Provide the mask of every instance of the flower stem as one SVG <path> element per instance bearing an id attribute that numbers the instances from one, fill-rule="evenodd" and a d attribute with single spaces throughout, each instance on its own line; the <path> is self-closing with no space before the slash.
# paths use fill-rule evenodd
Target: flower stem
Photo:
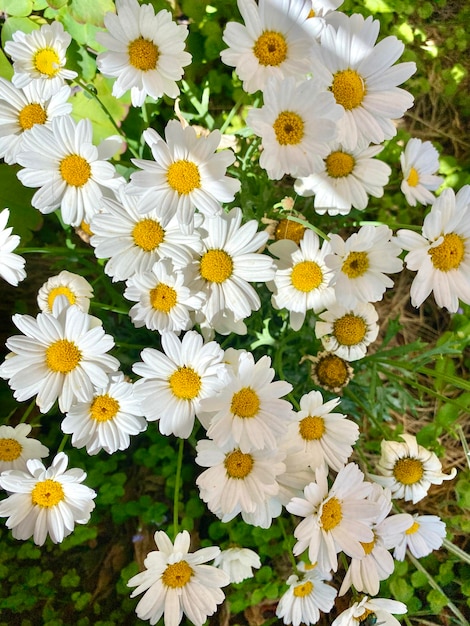
<path id="1" fill-rule="evenodd" d="M 35 405 L 36 401 L 36 399 L 34 398 L 24 413 L 20 421 L 20 423 L 22 423 L 26 422 L 26 421 L 33 409 Z"/>
<path id="2" fill-rule="evenodd" d="M 57 453 L 62 452 L 67 442 L 68 442 L 69 436 L 68 434 L 64 434 L 64 435 L 57 451 Z"/>
<path id="3" fill-rule="evenodd" d="M 174 536 L 173 539 L 175 539 L 178 533 L 179 523 L 179 493 L 180 489 L 181 473 L 183 457 L 184 439 L 180 438 L 179 441 L 178 453 L 175 480 L 174 494 L 173 511 L 173 532 Z"/>

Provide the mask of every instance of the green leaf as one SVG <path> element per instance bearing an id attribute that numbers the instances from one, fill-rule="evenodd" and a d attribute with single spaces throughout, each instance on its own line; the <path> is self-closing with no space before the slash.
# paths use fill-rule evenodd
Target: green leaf
<path id="1" fill-rule="evenodd" d="M 43 218 L 41 213 L 36 209 L 31 206 L 31 199 L 36 189 L 25 188 L 18 179 L 16 173 L 20 168 L 16 166 L 12 166 L 2 163 L 0 166 L 0 179 L 2 183 L 0 187 L 0 210 L 6 208 L 10 208 L 10 217 L 8 225 L 13 227 L 13 232 L 21 237 L 21 245 L 24 246 L 32 237 L 32 231 L 39 230 L 43 223 Z"/>
<path id="2" fill-rule="evenodd" d="M 9 61 L 2 50 L 0 48 L 0 76 L 10 81 L 14 73 L 13 68 Z"/>
<path id="3" fill-rule="evenodd" d="M 10 16 L 22 17 L 29 16 L 33 9 L 33 0 L 0 0 L 0 10 Z"/>
<path id="4" fill-rule="evenodd" d="M 1 39 L 3 47 L 7 40 L 8 41 L 12 39 L 13 33 L 19 30 L 25 33 L 29 33 L 39 28 L 39 24 L 28 17 L 9 17 L 5 22 L 2 27 L 1 32 Z"/>
<path id="5" fill-rule="evenodd" d="M 447 604 L 447 598 L 444 594 L 437 590 L 433 589 L 427 594 L 427 599 L 430 605 L 431 612 L 436 615 L 440 614 L 442 610 Z"/>
<path id="6" fill-rule="evenodd" d="M 101 27 L 104 27 L 104 22 L 103 18 L 106 12 L 115 12 L 114 3 L 112 0 L 70 0 L 69 10 L 71 17 L 79 23 L 86 24 L 90 24 Z"/>

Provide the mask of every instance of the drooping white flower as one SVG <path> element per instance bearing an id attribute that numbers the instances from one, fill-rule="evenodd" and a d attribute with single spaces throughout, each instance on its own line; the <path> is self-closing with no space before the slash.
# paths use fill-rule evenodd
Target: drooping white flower
<path id="1" fill-rule="evenodd" d="M 435 175 L 439 168 L 439 153 L 430 141 L 423 141 L 417 138 L 411 138 L 407 143 L 405 149 L 400 155 L 400 162 L 403 174 L 403 179 L 401 185 L 401 190 L 405 196 L 407 201 L 411 206 L 415 206 L 419 203 L 424 205 L 431 204 L 435 201 L 435 197 L 433 193 L 443 182 L 443 178 Z"/>
<path id="2" fill-rule="evenodd" d="M 48 448 L 35 439 L 28 437 L 32 429 L 30 424 L 20 423 L 14 427 L 6 425 L 0 426 L 0 473 L 9 469 L 27 471 L 26 463 L 28 459 L 38 459 L 47 456 L 49 452 Z"/>
<path id="3" fill-rule="evenodd" d="M 218 567 L 228 574 L 230 579 L 230 583 L 239 583 L 246 579 L 254 576 L 253 568 L 257 569 L 261 567 L 261 561 L 259 555 L 251 549 L 234 547 L 221 551 L 219 555 L 214 559 L 214 566 Z"/>
<path id="4" fill-rule="evenodd" d="M 63 269 L 59 274 L 51 277 L 42 285 L 38 292 L 37 300 L 40 310 L 48 313 L 52 313 L 54 302 L 57 296 L 65 296 L 70 304 L 75 305 L 85 313 L 89 312 L 90 300 L 93 296 L 93 289 L 89 282 L 83 277 L 79 275 Z"/>
<path id="5" fill-rule="evenodd" d="M 409 524 L 402 534 L 399 542 L 396 546 L 393 555 L 395 559 L 402 561 L 405 559 L 407 549 L 417 558 L 421 558 L 440 548 L 446 535 L 446 525 L 437 515 L 420 515 L 416 514 L 412 516 L 408 514 Z"/>
<path id="6" fill-rule="evenodd" d="M 18 246 L 20 242 L 20 237 L 15 234 L 11 235 L 13 227 L 6 227 L 10 216 L 10 211 L 6 208 L 0 212 L 0 277 L 10 284 L 16 286 L 26 277 L 25 264 L 25 259 L 21 256 L 13 252 Z"/>

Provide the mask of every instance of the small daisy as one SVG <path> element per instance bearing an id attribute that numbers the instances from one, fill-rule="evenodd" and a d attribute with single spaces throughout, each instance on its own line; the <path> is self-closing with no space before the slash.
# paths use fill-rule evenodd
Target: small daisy
<path id="1" fill-rule="evenodd" d="M 335 398 L 324 403 L 322 395 L 319 391 L 313 391 L 302 396 L 300 400 L 300 410 L 296 415 L 296 420 L 289 427 L 290 442 L 297 444 L 306 452 L 309 466 L 315 469 L 319 466 L 325 464 L 338 472 L 346 464 L 352 453 L 352 447 L 359 437 L 359 428 L 355 422 L 348 420 L 344 414 L 333 412 L 340 402 L 340 398 Z"/>
<path id="2" fill-rule="evenodd" d="M 407 549 L 417 558 L 421 558 L 440 548 L 446 535 L 446 525 L 438 516 L 432 515 L 419 515 L 415 514 L 414 516 L 409 515 L 409 525 L 402 534 L 400 541 L 396 546 L 393 555 L 396 560 L 403 561 L 405 558 Z"/>
<path id="3" fill-rule="evenodd" d="M 246 579 L 254 576 L 253 568 L 258 569 L 261 567 L 261 561 L 259 555 L 252 550 L 245 548 L 234 548 L 236 547 L 221 551 L 214 561 L 214 566 L 218 567 L 228 574 L 230 579 L 230 583 L 239 583 Z"/>
<path id="4" fill-rule="evenodd" d="M 65 115 L 52 119 L 50 126 L 36 124 L 23 139 L 22 151 L 17 154 L 18 163 L 25 168 L 18 172 L 18 178 L 27 187 L 40 187 L 32 199 L 32 205 L 43 213 L 50 213 L 60 207 L 64 222 L 77 227 L 85 218 L 89 219 L 99 206 L 106 189 L 122 184 L 122 179 L 118 177 L 114 166 L 105 160 L 110 157 L 110 142 L 114 143 L 115 152 L 119 149 L 120 141 L 109 138 L 97 147 L 92 144 L 92 123 L 87 119 L 82 119 L 77 123 L 69 116 Z"/>
<path id="5" fill-rule="evenodd" d="M 340 393 L 344 387 L 347 386 L 354 375 L 354 372 L 348 361 L 328 351 L 321 351 L 316 356 L 306 355 L 301 361 L 307 360 L 311 362 L 311 368 L 310 375 L 314 383 L 318 386 L 333 393 Z"/>
<path id="6" fill-rule="evenodd" d="M 57 296 L 63 296 L 67 298 L 69 304 L 76 305 L 83 313 L 88 313 L 90 304 L 90 300 L 93 296 L 93 289 L 86 279 L 77 274 L 62 270 L 59 274 L 48 279 L 39 290 L 37 298 L 38 306 L 42 312 L 52 313 L 54 302 Z"/>
<path id="7" fill-rule="evenodd" d="M 283 619 L 284 624 L 292 624 L 292 626 L 308 625 L 317 623 L 320 618 L 320 611 L 328 614 L 333 607 L 337 593 L 336 589 L 326 583 L 324 577 L 315 569 L 308 572 L 308 575 L 300 578 L 294 574 L 287 579 L 287 584 L 289 588 L 281 597 L 276 610 L 276 616 Z"/>
<path id="8" fill-rule="evenodd" d="M 25 259 L 12 251 L 18 247 L 21 238 L 16 234 L 12 235 L 13 227 L 6 227 L 10 216 L 10 210 L 6 208 L 0 212 L 0 277 L 11 285 L 16 286 L 26 277 L 25 264 Z"/>
<path id="9" fill-rule="evenodd" d="M 156 531 L 154 539 L 158 549 L 147 554 L 144 563 L 146 570 L 132 577 L 127 583 L 129 587 L 136 587 L 131 594 L 131 599 L 145 591 L 136 608 L 137 617 L 142 620 L 150 620 L 150 625 L 155 625 L 163 615 L 165 625 L 178 626 L 185 615 L 196 626 L 203 626 L 209 616 L 217 610 L 217 605 L 223 602 L 225 596 L 220 588 L 229 584 L 229 576 L 223 571 L 207 563 L 217 557 L 220 552 L 219 547 L 206 547 L 190 554 L 190 534 L 186 531 L 178 532 L 173 545 L 165 531 Z"/>
<path id="10" fill-rule="evenodd" d="M 46 96 L 47 88 L 45 83 L 30 83 L 22 89 L 18 89 L 12 83 L 0 77 L 0 155 L 7 164 L 15 164 L 17 155 L 22 149 L 23 137 L 37 124 L 48 126 L 54 117 L 71 114 L 72 104 L 68 102 L 71 92 L 71 88 L 65 85 L 51 95 Z"/>
<path id="11" fill-rule="evenodd" d="M 355 602 L 350 608 L 344 611 L 332 622 L 331 626 L 364 626 L 368 625 L 367 619 L 370 615 L 372 619 L 369 623 L 382 626 L 400 626 L 400 622 L 391 614 L 405 614 L 408 610 L 404 603 L 394 600 L 379 598 L 371 598 L 364 596 L 359 602 Z"/>
<path id="12" fill-rule="evenodd" d="M 142 170 L 131 174 L 129 192 L 141 196 L 138 207 L 139 213 L 146 214 L 156 206 L 163 212 L 163 216 L 176 214 L 180 223 L 190 229 L 193 222 L 195 209 L 208 216 L 219 215 L 222 210 L 221 203 L 231 202 L 240 188 L 240 182 L 233 178 L 226 176 L 226 170 L 235 160 L 235 154 L 229 148 L 216 152 L 222 136 L 218 130 L 214 130 L 207 135 L 198 137 L 194 128 L 190 126 L 184 127 L 178 120 L 169 120 L 165 130 L 166 143 L 152 128 L 144 131 L 144 138 L 151 150 L 154 161 L 133 159 L 133 163 Z"/>
<path id="13" fill-rule="evenodd" d="M 276 180 L 287 174 L 294 176 L 307 176 L 322 169 L 322 158 L 327 156 L 329 148 L 327 144 L 336 138 L 338 121 L 342 115 L 342 108 L 335 103 L 333 95 L 320 87 L 316 80 L 307 80 L 297 84 L 295 78 L 271 79 L 267 84 L 263 94 L 264 104 L 260 109 L 251 108 L 248 113 L 247 123 L 262 140 L 259 164 L 267 171 L 269 178 Z"/>
<path id="14" fill-rule="evenodd" d="M 327 473 L 325 466 L 321 465 L 316 470 L 316 480 L 305 487 L 303 498 L 294 497 L 286 508 L 290 513 L 304 518 L 295 529 L 294 535 L 298 540 L 294 547 L 294 555 L 298 555 L 308 548 L 308 557 L 311 562 L 318 562 L 319 569 L 327 572 L 331 570 L 336 571 L 338 566 L 337 557 L 338 552 L 343 551 L 350 557 L 360 558 L 366 555 L 362 544 L 374 540 L 371 526 L 379 511 L 379 505 L 367 499 L 373 486 L 364 480 L 364 476 L 355 463 L 349 463 L 339 471 L 331 488 L 328 488 Z"/>
<path id="15" fill-rule="evenodd" d="M 304 225 L 287 217 L 275 222 L 275 226 L 273 235 L 276 242 L 280 240 L 290 240 L 299 245 L 307 229 Z"/>
<path id="16" fill-rule="evenodd" d="M 34 543 L 43 546 L 48 535 L 54 543 L 59 543 L 74 530 L 75 523 L 84 524 L 89 521 L 91 513 L 95 506 L 93 499 L 97 495 L 91 488 L 81 484 L 86 477 L 86 473 L 77 468 L 67 470 L 68 456 L 62 452 L 57 454 L 48 470 L 38 459 L 28 459 L 26 471 L 10 470 L 2 473 L 0 477 L 0 486 L 11 494 L 0 503 L 0 516 L 8 517 L 5 524 L 12 532 L 14 538 L 24 540 L 33 537 Z"/>
<path id="17" fill-rule="evenodd" d="M 66 52 L 72 38 L 70 34 L 64 31 L 63 25 L 58 21 L 54 21 L 50 24 L 44 24 L 38 29 L 27 34 L 19 30 L 12 34 L 13 41 L 6 42 L 4 48 L 8 55 L 12 58 L 14 73 L 12 81 L 16 87 L 22 88 L 31 83 L 37 84 L 44 83 L 47 91 L 46 97 L 50 97 L 54 93 L 59 90 L 66 80 L 70 80 L 76 77 L 78 73 L 65 69 L 66 59 Z"/>
<path id="18" fill-rule="evenodd" d="M 243 82 L 243 89 L 248 93 L 253 93 L 259 89 L 263 90 L 267 81 L 271 77 L 283 78 L 288 76 L 303 77 L 310 71 L 310 58 L 312 46 L 312 38 L 315 32 L 314 24 L 307 20 L 310 8 L 308 0 L 302 0 L 294 4 L 288 0 L 260 0 L 259 5 L 253 0 L 238 0 L 238 7 L 245 25 L 228 21 L 222 37 L 229 48 L 221 52 L 221 59 L 227 65 L 235 67 L 237 74 Z"/>
<path id="19" fill-rule="evenodd" d="M 325 349 L 348 361 L 353 361 L 363 358 L 367 351 L 367 347 L 377 339 L 379 329 L 377 313 L 372 303 L 360 303 L 353 307 L 347 307 L 340 304 L 335 304 L 326 311 L 320 314 L 315 326 L 316 337 L 320 338 Z"/>
<path id="20" fill-rule="evenodd" d="M 15 399 L 21 402 L 37 394 L 36 403 L 42 413 L 46 413 L 58 398 L 60 412 L 67 412 L 75 400 L 87 401 L 93 393 L 95 385 L 104 387 L 107 383 L 107 374 L 118 369 L 119 361 L 106 353 L 114 346 L 114 339 L 105 333 L 101 325 L 97 323 L 97 319 L 83 312 L 75 305 L 65 306 L 66 297 L 56 298 L 53 308 L 53 313 L 41 313 L 35 318 L 28 315 L 16 314 L 12 318 L 15 325 L 24 335 L 10 337 L 5 343 L 10 352 L 0 367 L 0 376 L 8 381 L 14 392 Z"/>
<path id="21" fill-rule="evenodd" d="M 382 476 L 375 475 L 371 478 L 383 486 L 390 488 L 393 498 L 402 498 L 407 501 L 411 500 L 414 504 L 424 498 L 432 484 L 441 485 L 444 480 L 452 480 L 456 475 L 457 471 L 454 467 L 449 474 L 443 474 L 441 463 L 435 453 L 418 444 L 415 436 L 407 434 L 401 434 L 402 442 L 388 441 L 382 440 L 381 447 L 381 457 L 376 466 Z"/>
<path id="22" fill-rule="evenodd" d="M 345 150 L 341 144 L 335 143 L 330 145 L 329 152 L 323 159 L 323 165 L 317 173 L 312 173 L 295 181 L 294 188 L 297 193 L 302 196 L 314 196 L 314 207 L 317 214 L 324 215 L 347 215 L 352 208 L 363 210 L 368 206 L 369 196 L 381 198 L 384 192 L 384 187 L 388 182 L 392 169 L 384 162 L 374 158 L 382 151 L 383 146 L 371 145 L 364 147 L 360 145 L 351 150 Z"/>
<path id="23" fill-rule="evenodd" d="M 393 287 L 393 281 L 385 274 L 401 272 L 403 264 L 399 256 L 402 250 L 396 243 L 392 230 L 387 225 L 364 225 L 345 241 L 337 234 L 330 235 L 331 254 L 325 258 L 327 266 L 333 270 L 335 276 L 333 282 L 337 300 L 344 306 L 353 307 L 362 302 L 376 302 L 382 299 L 386 289 Z"/>
<path id="24" fill-rule="evenodd" d="M 26 461 L 29 459 L 38 459 L 48 456 L 49 452 L 48 448 L 42 444 L 37 440 L 28 437 L 32 429 L 30 424 L 21 423 L 14 427 L 4 425 L 0 426 L 0 474 L 7 469 L 26 471 Z"/>
<path id="25" fill-rule="evenodd" d="M 223 362 L 224 354 L 218 343 L 214 341 L 203 344 L 203 337 L 195 331 L 188 331 L 180 341 L 174 332 L 165 331 L 161 338 L 163 352 L 150 348 L 145 348 L 141 354 L 142 362 L 133 364 L 133 371 L 143 377 L 135 383 L 136 398 L 141 401 L 141 408 L 148 421 L 159 421 L 160 432 L 165 435 L 173 434 L 186 439 L 191 433 L 194 423 L 195 416 L 199 409 L 201 400 L 216 394 L 224 385 L 226 366 Z"/>
<path id="26" fill-rule="evenodd" d="M 78 448 L 86 447 L 88 455 L 94 455 L 103 449 L 109 454 L 129 448 L 130 442 L 130 435 L 135 435 L 145 430 L 147 426 L 146 420 L 142 417 L 141 408 L 135 397 L 133 384 L 125 380 L 124 375 L 120 371 L 109 375 L 108 383 L 103 387 L 96 390 L 92 398 L 85 402 L 79 402 L 72 405 L 61 424 L 62 432 L 72 435 L 71 444 Z"/>
<path id="27" fill-rule="evenodd" d="M 445 189 L 437 199 L 423 222 L 422 235 L 412 231 L 404 229 L 397 231 L 397 241 L 405 250 L 409 251 L 404 260 L 408 269 L 418 272 L 412 283 L 410 292 L 412 305 L 418 308 L 432 291 L 438 307 L 446 307 L 452 314 L 458 311 L 459 299 L 466 303 L 470 303 L 470 185 L 464 185 L 457 194 L 450 188 Z"/>
<path id="28" fill-rule="evenodd" d="M 407 143 L 405 149 L 400 155 L 400 162 L 403 174 L 403 180 L 401 184 L 401 190 L 405 196 L 409 205 L 415 206 L 419 203 L 425 205 L 434 203 L 435 197 L 433 193 L 442 183 L 444 179 L 434 174 L 439 170 L 439 154 L 430 141 L 423 141 L 417 138 L 411 138 Z"/>

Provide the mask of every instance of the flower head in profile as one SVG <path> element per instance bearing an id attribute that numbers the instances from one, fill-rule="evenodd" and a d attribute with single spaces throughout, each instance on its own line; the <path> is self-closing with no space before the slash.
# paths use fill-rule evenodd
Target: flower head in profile
<path id="1" fill-rule="evenodd" d="M 89 282 L 83 277 L 79 275 L 63 269 L 58 275 L 50 277 L 42 286 L 39 290 L 37 298 L 38 306 L 42 312 L 52 313 L 54 301 L 59 296 L 64 296 L 70 305 L 76 305 L 82 312 L 87 313 L 90 305 L 90 301 L 93 296 L 93 289 Z"/>
<path id="2" fill-rule="evenodd" d="M 95 505 L 93 500 L 96 494 L 93 490 L 82 484 L 86 477 L 85 472 L 77 468 L 67 469 L 68 456 L 62 452 L 57 455 L 48 469 L 37 459 L 28 459 L 26 471 L 8 470 L 0 475 L 0 486 L 11 494 L 0 503 L 0 516 L 8 517 L 6 524 L 12 532 L 14 538 L 24 540 L 32 537 L 36 545 L 43 545 L 48 535 L 54 543 L 59 543 L 72 532 L 76 523 L 83 524 L 88 522 Z"/>
<path id="3" fill-rule="evenodd" d="M 180 80 L 183 74 L 183 67 L 191 63 L 191 55 L 184 50 L 188 30 L 186 26 L 174 23 L 168 10 L 161 10 L 157 14 L 151 4 L 140 4 L 135 0 L 116 0 L 116 13 L 105 13 L 104 22 L 108 32 L 98 32 L 95 39 L 108 50 L 98 53 L 97 64 L 103 76 L 118 77 L 113 86 L 113 95 L 118 98 L 130 89 L 133 106 L 142 107 L 147 94 L 156 100 L 165 94 L 175 99 L 180 92 L 176 82 Z"/>
<path id="4" fill-rule="evenodd" d="M 362 626 L 368 622 L 364 621 L 370 616 L 374 619 L 376 626 L 400 626 L 400 622 L 391 614 L 406 614 L 407 608 L 405 604 L 399 601 L 381 598 L 371 598 L 364 596 L 360 601 L 356 602 L 350 607 L 344 611 L 332 622 L 331 626 Z"/>
<path id="5" fill-rule="evenodd" d="M 405 560 L 406 552 L 407 548 L 416 558 L 421 558 L 430 554 L 433 550 L 437 550 L 442 546 L 446 533 L 446 525 L 439 516 L 433 515 L 420 515 L 416 514 L 412 516 L 408 514 L 409 523 L 402 533 L 399 541 L 395 547 L 393 554 L 394 558 L 401 561 Z"/>
<path id="6" fill-rule="evenodd" d="M 206 547 L 190 553 L 190 535 L 186 530 L 178 533 L 173 544 L 164 531 L 156 531 L 154 537 L 158 550 L 150 552 L 144 560 L 146 570 L 134 576 L 127 583 L 129 587 L 135 587 L 131 594 L 132 598 L 144 592 L 136 607 L 137 616 L 142 620 L 150 620 L 150 625 L 155 625 L 163 615 L 165 624 L 178 626 L 185 615 L 195 626 L 202 626 L 206 621 L 208 616 L 212 615 L 225 597 L 221 588 L 230 583 L 229 577 L 224 571 L 207 563 L 217 557 L 220 552 L 219 547 Z"/>
<path id="7" fill-rule="evenodd" d="M 230 583 L 239 583 L 246 579 L 254 576 L 253 569 L 259 569 L 261 566 L 261 561 L 259 555 L 251 549 L 233 547 L 222 551 L 214 560 L 214 566 L 218 567 L 228 574 L 230 579 Z"/>
<path id="8" fill-rule="evenodd" d="M 401 185 L 401 190 L 405 196 L 407 201 L 411 206 L 415 206 L 419 203 L 425 205 L 434 203 L 435 197 L 433 193 L 443 182 L 443 178 L 435 175 L 439 168 L 439 153 L 430 141 L 423 141 L 417 138 L 411 138 L 407 143 L 405 149 L 400 155 L 400 162 L 403 174 L 403 179 Z"/>
<path id="9" fill-rule="evenodd" d="M 49 452 L 48 448 L 35 439 L 28 437 L 32 429 L 31 425 L 24 423 L 20 423 L 14 427 L 6 425 L 0 426 L 0 473 L 9 469 L 27 471 L 26 463 L 28 459 L 38 459 L 47 456 Z"/>
<path id="10" fill-rule="evenodd" d="M 20 238 L 17 234 L 12 234 L 13 227 L 6 227 L 10 216 L 10 211 L 6 208 L 0 212 L 0 277 L 10 284 L 16 286 L 26 277 L 25 264 L 25 259 L 21 256 L 13 252 L 18 246 L 20 242 Z"/>

